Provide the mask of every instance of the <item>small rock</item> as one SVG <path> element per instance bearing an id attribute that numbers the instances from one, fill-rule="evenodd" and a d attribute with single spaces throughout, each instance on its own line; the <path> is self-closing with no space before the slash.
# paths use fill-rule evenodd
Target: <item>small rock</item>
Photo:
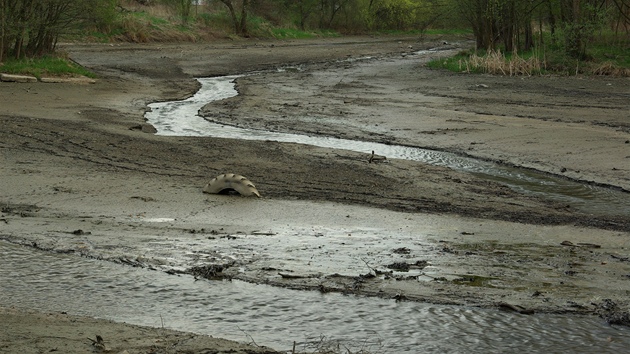
<path id="1" fill-rule="evenodd" d="M 145 123 L 141 125 L 141 131 L 144 133 L 154 134 L 157 133 L 157 129 L 152 125 L 147 123 Z"/>

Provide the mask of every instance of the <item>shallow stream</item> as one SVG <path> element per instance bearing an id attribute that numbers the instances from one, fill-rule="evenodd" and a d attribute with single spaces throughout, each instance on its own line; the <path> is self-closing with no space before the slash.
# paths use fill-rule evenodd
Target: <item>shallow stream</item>
<path id="1" fill-rule="evenodd" d="M 164 327 L 270 346 L 276 349 L 290 351 L 295 341 L 297 351 L 314 352 L 322 343 L 333 344 L 338 341 L 352 353 L 363 349 L 373 353 L 524 352 L 623 353 L 630 345 L 630 328 L 607 325 L 597 317 L 541 314 L 527 315 L 468 307 L 446 306 L 326 293 L 290 290 L 242 282 L 196 280 L 191 276 L 177 275 L 66 254 L 51 253 L 0 241 L 0 305 L 70 313 L 157 327 Z M 198 110 L 209 102 L 227 98 L 236 94 L 233 81 L 237 76 L 199 79 L 203 87 L 188 100 L 152 104 L 146 116 L 161 135 L 204 136 L 257 140 L 274 140 L 365 152 L 376 151 L 391 158 L 401 158 L 445 166 L 499 181 L 526 193 L 538 193 L 596 212 L 630 213 L 630 199 L 614 191 L 589 185 L 437 151 L 366 142 L 244 129 L 211 123 L 198 116 Z M 244 240 L 259 250 L 272 241 L 282 243 L 281 236 Z M 182 259 L 191 252 L 183 242 L 177 241 L 179 249 L 169 242 L 163 244 L 172 252 L 181 251 Z M 157 242 L 144 245 L 155 254 L 162 245 Z M 392 228 L 393 242 L 400 242 L 402 231 Z M 233 245 L 226 245 L 225 253 L 240 251 Z M 343 260 L 334 259 L 335 265 L 348 269 Z M 323 234 L 314 231 L 310 240 L 318 240 Z M 147 220 L 153 222 L 169 222 L 175 218 Z M 384 243 L 380 248 L 390 250 L 393 246 Z"/>
<path id="2" fill-rule="evenodd" d="M 0 306 L 13 306 L 97 317 L 135 324 L 189 331 L 269 346 L 279 350 L 290 351 L 295 340 L 298 351 L 313 352 L 323 341 L 330 345 L 338 341 L 353 353 L 363 349 L 376 353 L 521 352 L 622 353 L 630 346 L 630 329 L 623 327 L 608 326 L 597 317 L 550 315 L 522 315 L 497 310 L 437 305 L 305 291 L 297 291 L 239 282 L 195 280 L 192 276 L 176 276 L 157 271 L 120 265 L 109 262 L 41 251 L 0 241 L 0 280 Z"/>
<path id="3" fill-rule="evenodd" d="M 521 193 L 537 195 L 568 204 L 578 209 L 591 213 L 621 215 L 630 215 L 630 197 L 627 193 L 609 188 L 574 181 L 527 169 L 512 167 L 462 156 L 452 153 L 413 147 L 343 139 L 325 136 L 312 136 L 242 128 L 210 122 L 199 116 L 197 111 L 210 102 L 224 99 L 238 95 L 233 81 L 240 76 L 221 77 L 197 79 L 201 84 L 200 90 L 193 96 L 185 100 L 154 103 L 149 105 L 152 111 L 146 113 L 146 118 L 158 131 L 158 135 L 175 136 L 201 136 L 253 140 L 266 140 L 305 144 L 328 148 L 356 151 L 368 154 L 373 150 L 389 158 L 404 159 L 448 167 L 457 170 L 472 173 L 479 177 L 502 183 Z"/>

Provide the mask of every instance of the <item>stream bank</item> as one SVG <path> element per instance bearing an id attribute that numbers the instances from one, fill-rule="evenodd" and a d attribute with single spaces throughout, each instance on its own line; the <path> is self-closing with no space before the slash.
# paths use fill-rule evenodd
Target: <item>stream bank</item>
<path id="1" fill-rule="evenodd" d="M 150 102 L 187 98 L 199 87 L 193 77 L 235 74 L 304 63 L 317 65 L 348 57 L 379 56 L 385 65 L 377 71 L 365 64 L 332 64 L 324 69 L 244 78 L 237 83 L 241 95 L 206 108 L 204 114 L 233 125 L 257 127 L 278 131 L 298 131 L 427 147 L 468 154 L 627 189 L 628 79 L 598 78 L 512 78 L 459 75 L 428 70 L 420 63 L 403 71 L 389 65 L 388 57 L 436 45 L 411 38 L 390 40 L 358 39 L 316 43 L 218 43 L 199 45 L 66 45 L 71 57 L 102 75 L 93 85 L 0 84 L 2 132 L 2 239 L 46 250 L 158 268 L 189 269 L 193 264 L 211 266 L 211 252 L 196 258 L 182 256 L 198 247 L 228 251 L 244 263 L 225 269 L 225 277 L 285 286 L 373 294 L 427 302 L 496 307 L 502 302 L 540 312 L 623 314 L 628 310 L 628 216 L 604 217 L 577 212 L 569 206 L 521 195 L 506 187 L 449 169 L 399 160 L 377 165 L 367 163 L 367 154 L 283 143 L 158 136 L 142 132 L 144 111 Z M 255 183 L 263 195 L 261 200 L 203 195 L 200 188 L 216 175 L 228 172 L 242 173 Z M 356 286 L 360 276 L 396 263 L 417 265 L 424 260 L 432 265 L 421 270 L 439 280 L 405 280 L 366 278 Z M 335 254 L 351 261 L 345 272 L 323 270 L 321 278 L 305 277 L 319 264 L 306 261 L 311 255 L 322 261 Z M 283 237 L 303 244 L 283 244 Z M 356 251 L 367 256 L 346 257 Z M 278 273 L 303 276 L 291 279 Z M 330 221 L 335 227 L 317 227 Z"/>

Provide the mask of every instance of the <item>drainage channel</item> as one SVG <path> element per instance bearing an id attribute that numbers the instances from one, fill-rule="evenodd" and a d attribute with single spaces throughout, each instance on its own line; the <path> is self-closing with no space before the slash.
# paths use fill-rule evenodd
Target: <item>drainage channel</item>
<path id="1" fill-rule="evenodd" d="M 591 213 L 613 215 L 630 215 L 630 197 L 627 193 L 609 188 L 573 181 L 526 169 L 511 167 L 445 152 L 413 147 L 343 139 L 324 136 L 312 136 L 241 128 L 209 122 L 198 115 L 198 111 L 210 102 L 224 99 L 238 95 L 233 81 L 240 76 L 225 76 L 212 78 L 200 78 L 201 88 L 196 94 L 186 100 L 155 103 L 148 105 L 151 109 L 145 116 L 149 122 L 156 127 L 159 135 L 174 136 L 198 136 L 252 140 L 265 140 L 305 144 L 328 148 L 349 150 L 366 153 L 376 151 L 390 158 L 404 159 L 448 167 L 457 170 L 472 173 L 479 177 L 502 183 L 521 193 L 540 196 L 556 201 L 568 204 L 575 208 Z"/>
<path id="2" fill-rule="evenodd" d="M 51 253 L 0 241 L 0 268 L 11 271 L 0 272 L 0 305 L 68 313 L 156 327 L 161 327 L 216 336 L 246 342 L 251 341 L 280 350 L 290 351 L 295 340 L 297 350 L 312 353 L 324 343 L 331 345 L 338 343 L 349 352 L 392 353 L 426 353 L 469 352 L 473 347 L 475 352 L 527 352 L 622 353 L 630 346 L 630 330 L 626 327 L 608 326 L 599 318 L 588 316 L 567 316 L 548 314 L 524 315 L 496 310 L 427 304 L 306 291 L 297 291 L 235 281 L 197 281 L 191 276 L 176 276 L 143 268 L 135 268 L 106 261 L 78 257 L 74 255 Z"/>

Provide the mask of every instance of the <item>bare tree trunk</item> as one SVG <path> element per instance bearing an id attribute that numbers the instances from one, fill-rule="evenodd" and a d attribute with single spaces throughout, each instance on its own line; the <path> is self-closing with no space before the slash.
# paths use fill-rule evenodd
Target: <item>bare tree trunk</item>
<path id="1" fill-rule="evenodd" d="M 3 61 L 5 53 L 5 45 L 6 37 L 5 39 L 6 34 L 5 30 L 6 24 L 6 5 L 5 0 L 0 0 L 0 63 Z"/>
<path id="2" fill-rule="evenodd" d="M 243 0 L 242 4 L 240 21 L 237 15 L 232 0 L 219 0 L 227 6 L 233 23 L 235 32 L 237 35 L 241 35 L 246 36 L 248 32 L 247 27 L 247 9 L 249 5 L 249 0 Z"/>
<path id="3" fill-rule="evenodd" d="M 243 36 L 248 36 L 247 21 L 247 10 L 249 6 L 249 0 L 242 0 L 241 16 L 240 27 L 240 34 Z"/>
<path id="4" fill-rule="evenodd" d="M 221 2 L 227 6 L 231 17 L 232 18 L 232 22 L 234 26 L 235 31 L 238 35 L 239 31 L 238 20 L 233 6 L 231 0 L 221 0 Z"/>

